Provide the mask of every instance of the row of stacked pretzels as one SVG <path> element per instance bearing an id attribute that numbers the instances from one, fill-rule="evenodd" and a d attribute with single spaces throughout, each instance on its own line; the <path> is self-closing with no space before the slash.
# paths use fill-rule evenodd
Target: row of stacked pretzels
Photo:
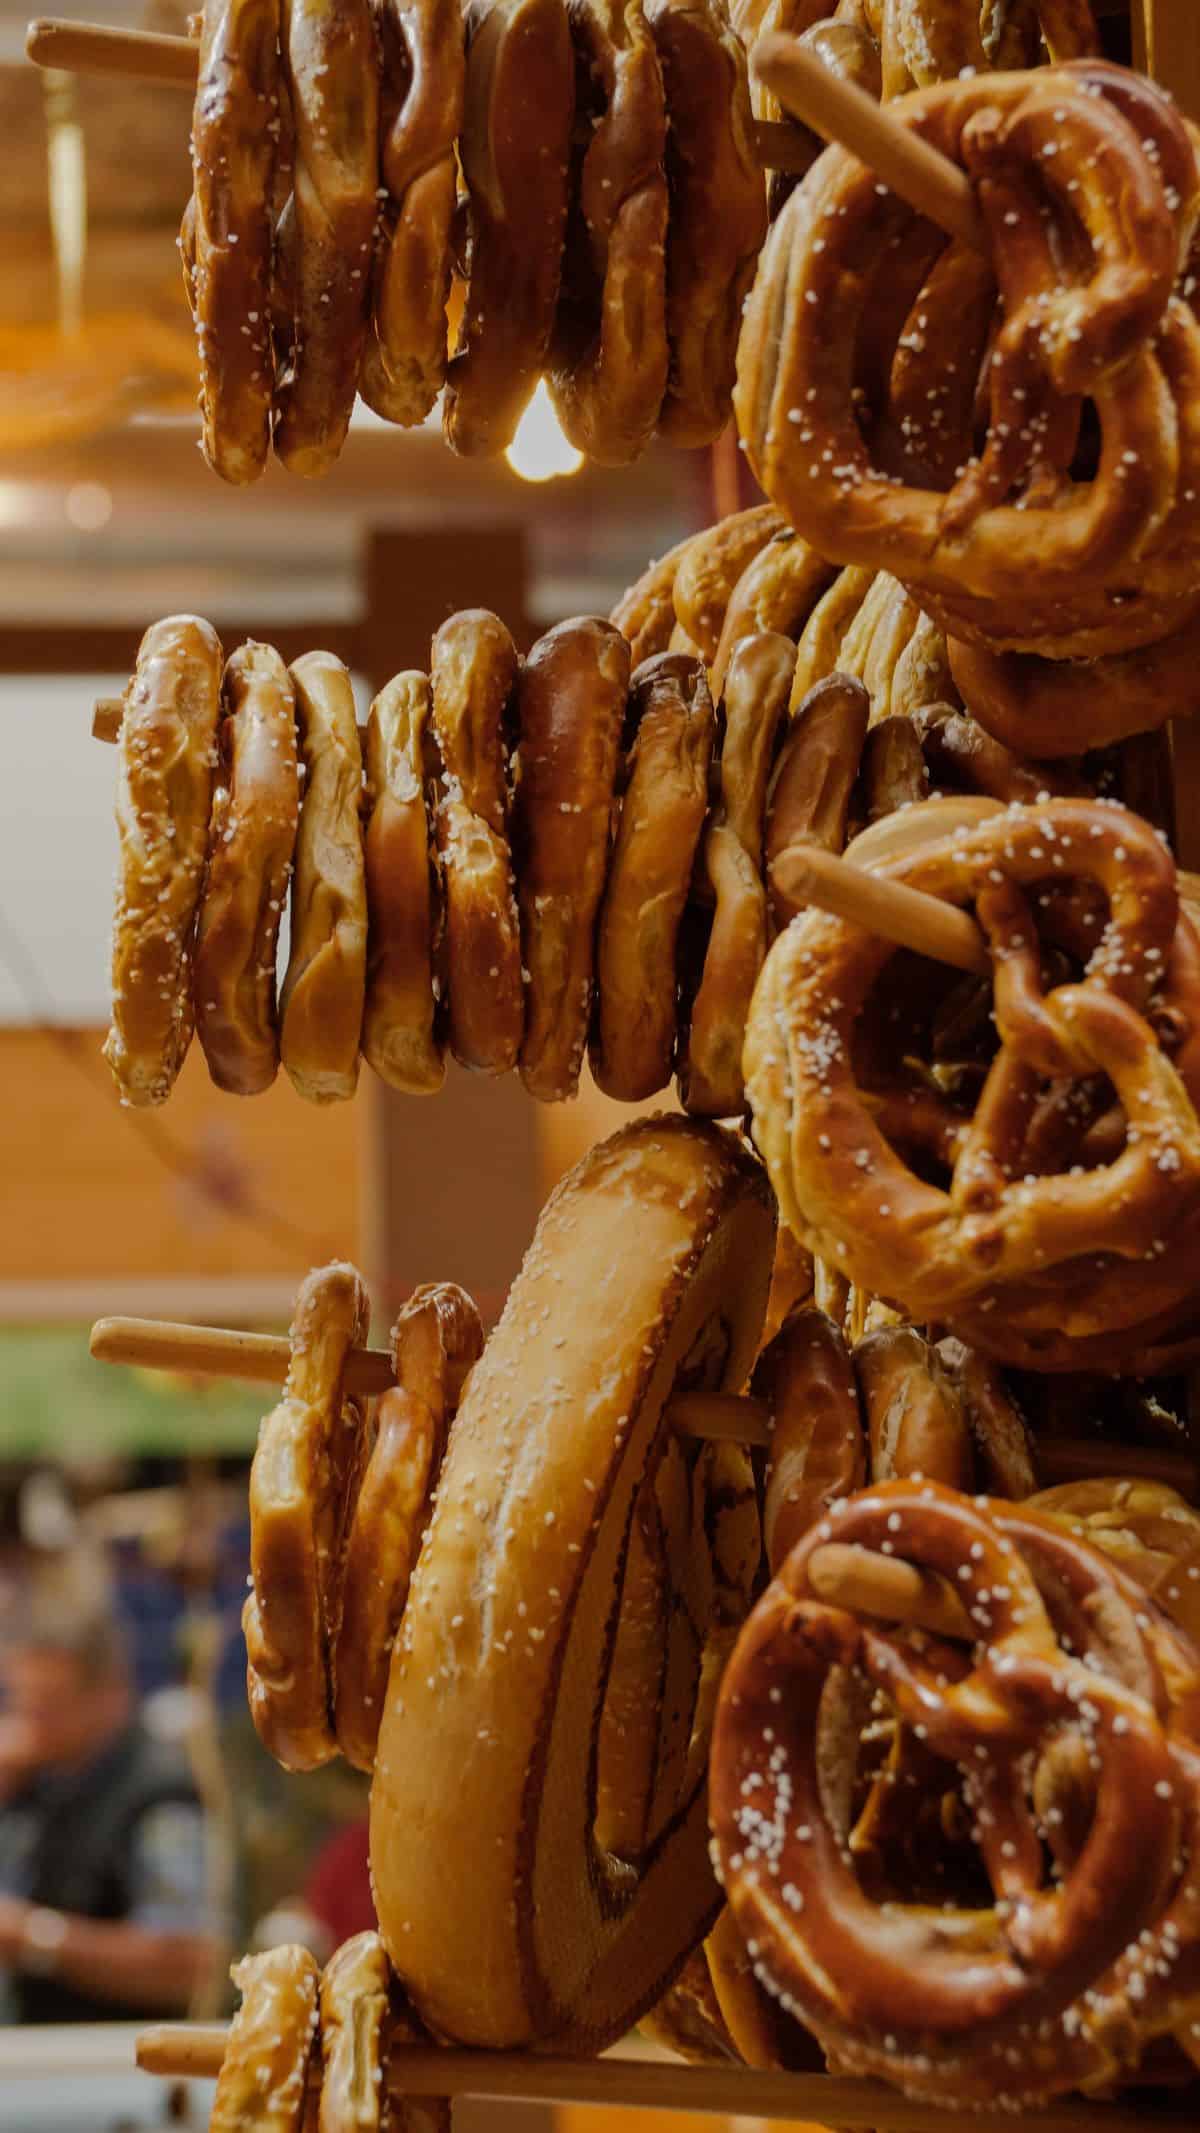
<path id="1" fill-rule="evenodd" d="M 455 450 L 473 455 L 503 452 L 543 371 L 567 436 L 594 460 L 622 465 L 658 435 L 682 446 L 709 443 L 728 422 L 738 325 L 766 224 L 765 182 L 754 152 L 745 54 L 720 0 L 560 0 L 339 0 L 209 0 L 204 17 L 193 131 L 194 192 L 182 227 L 185 273 L 200 345 L 204 453 L 218 473 L 237 483 L 261 474 L 271 445 L 291 472 L 321 474 L 342 448 L 356 393 L 389 422 L 421 422 L 445 385 L 444 433 Z M 462 297 L 457 346 L 447 355 L 447 308 L 454 276 Z"/>

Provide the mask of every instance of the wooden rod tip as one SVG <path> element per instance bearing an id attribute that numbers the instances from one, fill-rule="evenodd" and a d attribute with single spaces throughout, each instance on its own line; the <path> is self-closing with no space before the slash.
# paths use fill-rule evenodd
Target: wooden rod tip
<path id="1" fill-rule="evenodd" d="M 102 697 L 94 702 L 91 731 L 94 738 L 107 743 L 115 743 L 119 738 L 124 715 L 124 698 Z"/>

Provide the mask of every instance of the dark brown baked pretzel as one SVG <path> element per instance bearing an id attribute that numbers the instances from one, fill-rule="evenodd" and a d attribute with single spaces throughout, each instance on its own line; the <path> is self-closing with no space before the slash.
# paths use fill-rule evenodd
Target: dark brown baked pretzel
<path id="1" fill-rule="evenodd" d="M 368 721 L 365 755 L 368 812 L 363 843 L 368 919 L 366 990 L 362 1032 L 363 1055 L 387 1085 L 413 1093 L 435 1093 L 445 1079 L 443 1025 L 434 991 L 435 958 L 441 946 L 442 907 L 425 797 L 425 749 L 431 710 L 431 686 L 425 674 L 411 670 L 394 677 L 373 701 Z"/>

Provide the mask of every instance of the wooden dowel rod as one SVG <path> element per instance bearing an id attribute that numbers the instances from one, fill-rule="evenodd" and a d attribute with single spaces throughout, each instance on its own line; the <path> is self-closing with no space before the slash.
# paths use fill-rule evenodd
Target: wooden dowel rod
<path id="1" fill-rule="evenodd" d="M 874 2082 L 823 2075 L 759 2071 L 748 2068 L 656 2062 L 614 2055 L 585 2061 L 530 2053 L 403 2047 L 388 2060 L 388 2090 L 397 2097 L 462 2096 L 500 2100 L 676 2110 L 740 2118 L 816 2122 L 835 2133 L 869 2124 L 880 2133 L 949 2133 L 945 2109 L 915 2102 Z M 1102 2116 L 1105 2133 L 1152 2133 L 1155 2127 L 1195 2128 L 1193 2107 L 1167 2102 L 1151 2111 L 1141 2097 L 1132 2105 L 1106 2101 L 1100 2109 L 1089 2099 L 1069 2098 L 1028 2114 L 1029 2133 L 1095 2133 Z M 226 2031 L 181 2025 L 144 2030 L 138 2041 L 137 2065 L 152 2074 L 212 2078 L 219 2071 Z M 1012 2128 L 1012 2114 L 985 2110 L 971 2116 L 971 2128 Z"/>
<path id="2" fill-rule="evenodd" d="M 874 874 L 816 846 L 802 842 L 785 848 L 774 860 L 771 871 L 775 890 L 797 911 L 812 905 L 844 918 L 893 943 L 970 972 L 987 973 L 991 964 L 985 939 L 970 915 L 935 897 Z"/>
<path id="3" fill-rule="evenodd" d="M 290 1353 L 288 1337 L 130 1317 L 108 1317 L 95 1322 L 90 1337 L 90 1353 L 97 1360 L 169 1371 L 184 1375 L 214 1375 L 281 1387 L 288 1369 Z M 709 1440 L 725 1439 L 753 1445 L 766 1445 L 769 1434 L 769 1410 L 764 1402 L 745 1395 L 714 1392 L 693 1392 L 681 1395 L 668 1409 L 670 1424 L 685 1434 Z M 378 1395 L 396 1383 L 391 1355 L 383 1350 L 353 1349 L 348 1356 L 343 1382 L 348 1393 L 365 1397 Z"/>
<path id="4" fill-rule="evenodd" d="M 948 233 L 977 249 L 986 249 L 986 238 L 971 186 L 963 172 L 852 83 L 838 78 L 794 37 L 770 31 L 759 38 L 751 54 L 751 71 L 787 110 L 830 141 L 849 149 L 898 195 Z"/>
<path id="5" fill-rule="evenodd" d="M 190 38 L 51 18 L 33 20 L 27 28 L 25 48 L 27 58 L 38 66 L 69 72 L 112 74 L 176 85 L 194 90 L 198 68 L 198 43 Z"/>
<path id="6" fill-rule="evenodd" d="M 94 702 L 91 731 L 94 739 L 109 743 L 115 743 L 119 740 L 124 714 L 125 705 L 123 697 L 101 697 Z"/>

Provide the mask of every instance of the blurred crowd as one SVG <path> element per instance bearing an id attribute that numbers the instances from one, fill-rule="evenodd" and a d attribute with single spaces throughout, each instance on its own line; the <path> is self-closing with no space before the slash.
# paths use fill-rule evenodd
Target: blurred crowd
<path id="1" fill-rule="evenodd" d="M 85 1499 L 62 1476 L 44 1469 L 0 1478 L 0 2024 L 95 2022 L 167 2015 L 216 2016 L 230 2005 L 229 1962 L 246 1948 L 299 1939 L 323 1961 L 341 1940 L 373 1923 L 368 1871 L 365 1780 L 340 1763 L 302 1778 L 286 1775 L 261 1750 L 247 1714 L 240 1616 L 249 1571 L 244 1471 L 162 1471 Z"/>

